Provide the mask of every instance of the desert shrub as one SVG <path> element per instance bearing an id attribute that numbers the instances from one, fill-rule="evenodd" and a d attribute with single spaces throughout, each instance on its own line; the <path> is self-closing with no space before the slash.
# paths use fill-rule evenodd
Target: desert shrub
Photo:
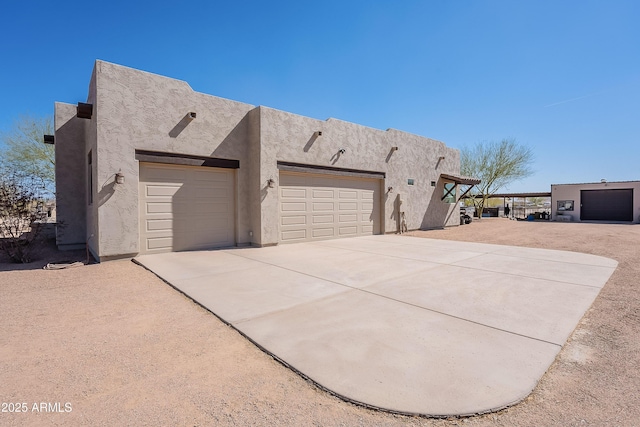
<path id="1" fill-rule="evenodd" d="M 39 178 L 14 173 L 4 173 L 0 179 L 0 249 L 12 262 L 25 263 L 31 262 L 37 250 L 47 222 L 47 213 L 45 205 L 46 188 Z"/>

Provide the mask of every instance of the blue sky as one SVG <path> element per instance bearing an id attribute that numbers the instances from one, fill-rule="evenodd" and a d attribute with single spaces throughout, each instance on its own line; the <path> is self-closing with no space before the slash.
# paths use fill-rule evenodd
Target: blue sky
<path id="1" fill-rule="evenodd" d="M 94 60 L 100 59 L 187 81 L 195 90 L 247 103 L 272 107 L 319 119 L 333 117 L 381 129 L 393 128 L 437 139 L 454 148 L 509 137 L 534 148 L 536 175 L 507 187 L 505 191 L 549 191 L 551 183 L 640 180 L 640 1 L 481 1 L 375 1 L 191 1 L 187 2 L 143 1 L 76 2 L 48 1 L 12 2 L 3 5 L 0 32 L 0 131 L 6 131 L 21 114 L 52 115 L 54 100 L 72 103 L 85 100 Z"/>

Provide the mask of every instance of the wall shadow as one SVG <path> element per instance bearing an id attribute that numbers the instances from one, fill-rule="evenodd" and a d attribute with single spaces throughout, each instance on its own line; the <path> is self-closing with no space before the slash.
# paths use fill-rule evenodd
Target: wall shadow
<path id="1" fill-rule="evenodd" d="M 102 206 L 112 197 L 115 192 L 116 183 L 115 179 L 115 174 L 109 177 L 109 180 L 104 183 L 99 191 L 97 195 L 98 206 Z"/>
<path id="2" fill-rule="evenodd" d="M 340 158 L 341 157 L 341 153 L 342 152 L 338 151 L 331 157 L 330 161 L 332 165 L 335 165 Z"/>
<path id="3" fill-rule="evenodd" d="M 440 180 L 434 189 L 429 200 L 428 206 L 423 217 L 420 228 L 422 229 L 443 228 L 452 217 L 459 214 L 458 210 L 455 209 L 457 203 L 454 204 L 444 203 L 441 199 L 444 190 L 442 182 Z M 454 209 L 450 210 L 450 209 L 453 204 Z"/>
<path id="4" fill-rule="evenodd" d="M 56 148 L 55 163 L 57 217 L 58 222 L 64 221 L 67 225 L 64 236 L 58 236 L 60 244 L 84 244 L 87 233 L 87 203 L 86 199 L 88 190 L 87 167 L 87 155 L 85 151 L 85 135 L 86 121 L 73 116 L 55 131 L 56 139 Z"/>
<path id="5" fill-rule="evenodd" d="M 253 224 L 259 224 L 259 206 L 269 193 L 261 188 L 264 183 L 259 183 L 260 171 L 260 152 L 258 146 L 256 151 L 255 141 L 259 136 L 259 122 L 255 123 L 251 119 L 259 120 L 257 108 L 247 112 L 211 153 L 211 157 L 235 160 L 239 160 L 239 168 L 236 172 L 234 185 L 235 193 L 235 211 L 234 242 L 238 244 L 251 242 L 252 238 L 245 234 Z M 254 237 L 257 231 L 253 229 Z"/>
<path id="6" fill-rule="evenodd" d="M 180 134 L 192 121 L 193 120 L 189 113 L 187 113 L 169 133 L 169 137 L 175 138 L 180 135 Z"/>
<path id="7" fill-rule="evenodd" d="M 303 149 L 304 152 L 308 152 L 312 146 L 318 138 L 318 136 L 315 132 L 306 144 Z"/>
<path id="8" fill-rule="evenodd" d="M 401 216 L 400 212 L 402 211 L 402 202 L 400 194 L 396 194 L 395 198 L 393 202 L 393 208 L 391 214 L 389 218 L 396 223 L 395 231 L 397 233 L 399 233 L 401 228 Z"/>
<path id="9" fill-rule="evenodd" d="M 392 147 L 389 152 L 385 160 L 386 163 L 388 163 L 396 150 Z"/>

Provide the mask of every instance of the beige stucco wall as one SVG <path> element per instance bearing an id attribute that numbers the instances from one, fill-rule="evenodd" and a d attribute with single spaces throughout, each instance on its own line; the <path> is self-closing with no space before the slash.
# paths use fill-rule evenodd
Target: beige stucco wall
<path id="1" fill-rule="evenodd" d="M 97 120 L 97 155 L 98 161 L 97 176 L 99 239 L 98 257 L 105 258 L 139 253 L 138 202 L 139 164 L 135 157 L 135 149 L 204 156 L 240 160 L 240 169 L 236 172 L 237 192 L 236 196 L 237 216 L 236 231 L 238 244 L 248 243 L 250 226 L 250 197 L 248 113 L 254 106 L 195 92 L 184 82 L 97 60 L 95 67 L 97 90 L 95 113 Z M 196 112 L 197 118 L 184 126 L 180 123 L 189 112 Z M 125 175 L 125 184 L 115 185 L 115 174 L 120 171 Z"/>
<path id="2" fill-rule="evenodd" d="M 265 107 L 260 107 L 261 156 L 260 161 L 261 176 L 260 181 L 264 188 L 268 179 L 278 180 L 277 161 L 321 166 L 379 172 L 387 174 L 382 185 L 382 224 L 384 232 L 396 232 L 398 228 L 398 198 L 402 199 L 401 210 L 405 212 L 408 229 L 439 227 L 459 224 L 459 215 L 455 215 L 457 204 L 446 204 L 441 201 L 444 183 L 438 179 L 440 173 L 459 174 L 460 162 L 458 151 L 447 147 L 442 142 L 392 129 L 383 131 L 335 119 L 323 121 Z M 278 242 L 278 190 L 268 188 L 262 204 L 261 220 L 262 224 L 262 244 L 273 244 Z M 414 186 L 408 185 L 408 179 L 414 179 Z M 431 181 L 437 181 L 437 187 L 431 187 Z M 313 134 L 321 130 L 322 136 L 317 137 Z M 339 149 L 344 149 L 345 153 L 338 156 Z M 386 192 L 391 185 L 393 192 Z M 397 151 L 391 151 L 392 147 L 398 147 Z M 439 156 L 444 156 L 444 160 L 439 160 Z"/>
<path id="3" fill-rule="evenodd" d="M 261 204 L 266 195 L 267 187 L 261 184 L 260 166 L 261 160 L 261 143 L 260 138 L 261 120 L 259 108 L 253 108 L 247 115 L 248 131 L 247 135 L 248 151 L 248 170 L 248 205 L 249 222 L 248 229 L 240 232 L 246 232 L 248 236 L 239 236 L 238 242 L 248 242 L 258 246 L 262 246 L 262 236 L 261 229 L 262 225 L 261 210 Z"/>
<path id="4" fill-rule="evenodd" d="M 84 139 L 86 121 L 76 118 L 76 105 L 61 103 L 55 103 L 54 114 L 55 142 L 55 150 L 56 208 L 56 243 L 60 249 L 71 249 L 84 248 L 86 236 L 86 197 L 87 196 Z"/>
<path id="5" fill-rule="evenodd" d="M 640 223 L 640 181 L 630 181 L 628 182 L 616 182 L 596 183 L 574 184 L 555 184 L 551 186 L 551 210 L 552 220 L 557 220 L 558 211 L 557 208 L 557 202 L 561 200 L 574 200 L 574 210 L 570 211 L 562 212 L 563 215 L 571 217 L 573 222 L 579 222 L 581 214 L 580 205 L 581 190 L 629 189 L 633 189 L 633 223 Z"/>
<path id="6" fill-rule="evenodd" d="M 258 107 L 196 92 L 185 82 L 97 60 L 90 83 L 87 102 L 94 105 L 93 118 L 83 121 L 82 160 L 76 160 L 85 176 L 87 154 L 91 151 L 94 165 L 94 203 L 87 207 L 86 232 L 91 250 L 99 260 L 136 255 L 139 251 L 139 164 L 135 157 L 135 150 L 144 150 L 238 160 L 241 167 L 236 170 L 236 241 L 238 245 L 269 245 L 278 243 L 278 161 L 319 166 L 379 172 L 387 174 L 381 185 L 382 228 L 386 232 L 397 232 L 399 225 L 397 211 L 405 211 L 408 229 L 439 227 L 458 224 L 457 205 L 441 203 L 444 182 L 438 178 L 441 173 L 459 174 L 459 152 L 438 141 L 392 129 L 384 131 L 334 119 L 318 120 L 265 107 Z M 115 175 L 120 171 L 125 177 L 125 184 L 115 184 Z M 197 114 L 195 121 L 184 120 L 189 111 Z M 268 179 L 276 180 L 275 188 L 267 188 Z M 416 185 L 408 186 L 407 179 L 414 179 Z M 315 131 L 322 131 L 322 136 L 314 137 Z M 339 149 L 347 150 L 337 157 Z M 399 210 L 398 198 L 403 201 Z M 386 192 L 391 185 L 393 192 Z M 86 188 L 80 193 L 86 196 Z"/>

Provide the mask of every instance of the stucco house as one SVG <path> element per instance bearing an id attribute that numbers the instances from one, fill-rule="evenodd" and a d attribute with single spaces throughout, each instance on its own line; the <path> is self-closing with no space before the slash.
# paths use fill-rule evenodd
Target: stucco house
<path id="1" fill-rule="evenodd" d="M 262 106 L 251 105 L 196 92 L 185 82 L 97 60 L 90 81 L 86 104 L 55 103 L 56 190 L 58 227 L 57 244 L 62 250 L 87 246 L 99 261 L 159 252 L 248 245 L 261 246 L 344 237 L 398 232 L 404 212 L 407 229 L 434 228 L 458 225 L 459 185 L 479 182 L 459 175 L 460 161 L 459 152 L 438 141 L 392 129 L 383 131 L 335 119 L 318 120 Z"/>
<path id="2" fill-rule="evenodd" d="M 596 183 L 556 184 L 551 185 L 551 198 L 552 220 L 559 221 L 596 221 L 640 223 L 640 181 L 627 181 L 609 182 L 604 179 Z"/>

